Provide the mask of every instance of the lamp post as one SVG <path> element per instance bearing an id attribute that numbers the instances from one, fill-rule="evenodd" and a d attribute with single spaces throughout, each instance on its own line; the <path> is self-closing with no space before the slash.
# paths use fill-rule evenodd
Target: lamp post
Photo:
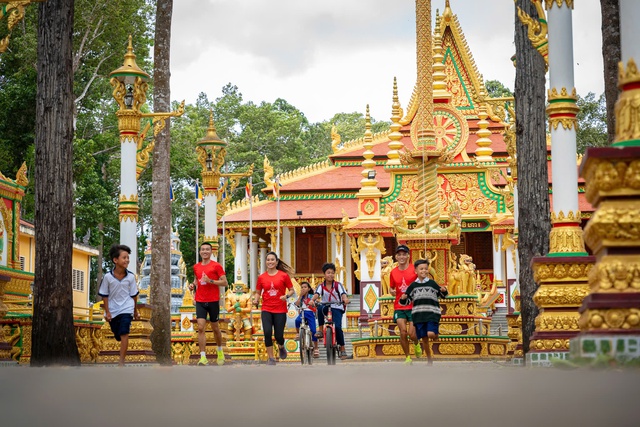
<path id="1" fill-rule="evenodd" d="M 120 108 L 117 112 L 121 146 L 121 174 L 119 204 L 120 242 L 130 247 L 132 251 L 129 269 L 137 275 L 137 241 L 138 203 L 137 180 L 149 161 L 150 155 L 154 145 L 153 139 L 144 147 L 144 141 L 151 126 L 154 125 L 154 138 L 164 127 L 166 118 L 181 116 L 184 111 L 184 100 L 177 111 L 168 113 L 142 113 L 141 109 L 146 101 L 146 94 L 150 77 L 147 73 L 140 69 L 136 63 L 132 45 L 132 39 L 130 35 L 123 65 L 110 73 L 110 83 L 114 89 L 112 94 Z M 148 119 L 144 127 L 141 132 L 141 122 L 143 118 Z"/>

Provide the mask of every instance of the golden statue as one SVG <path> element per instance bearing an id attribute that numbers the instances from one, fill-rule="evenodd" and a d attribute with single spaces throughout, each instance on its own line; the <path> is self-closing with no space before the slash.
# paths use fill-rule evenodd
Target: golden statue
<path id="1" fill-rule="evenodd" d="M 274 170 L 269 161 L 266 155 L 265 155 L 263 164 L 264 174 L 264 182 L 266 186 L 267 189 L 271 188 L 275 185 L 275 181 L 272 179 L 274 175 Z"/>
<path id="2" fill-rule="evenodd" d="M 234 292 L 227 292 L 225 300 L 225 309 L 232 316 L 228 325 L 228 340 L 242 341 L 243 340 L 250 341 L 252 337 L 251 311 L 252 307 L 251 300 L 251 295 L 246 285 L 240 281 L 233 284 Z M 244 331 L 244 337 L 242 334 Z"/>
<path id="3" fill-rule="evenodd" d="M 461 254 L 456 267 L 456 259 L 455 254 L 450 253 L 450 261 L 454 267 L 450 269 L 448 277 L 448 286 L 450 295 L 472 295 L 475 293 L 476 277 L 475 264 L 473 264 L 472 259 L 469 255 Z"/>
<path id="4" fill-rule="evenodd" d="M 367 264 L 368 269 L 369 277 L 373 277 L 377 256 L 375 249 L 379 250 L 381 255 L 385 253 L 384 241 L 381 235 L 376 235 L 374 240 L 374 234 L 368 234 L 366 238 L 361 235 L 358 238 L 358 246 L 360 251 L 362 251 L 366 248 L 365 256 Z"/>
<path id="5" fill-rule="evenodd" d="M 337 127 L 333 124 L 331 130 L 331 137 L 332 143 L 331 141 L 331 146 L 333 153 L 335 153 L 339 151 L 339 146 L 341 143 L 341 137 L 338 132 Z"/>
<path id="6" fill-rule="evenodd" d="M 390 274 L 392 270 L 397 265 L 393 261 L 392 256 L 387 256 L 381 259 L 381 296 L 390 296 Z"/>
<path id="7" fill-rule="evenodd" d="M 436 280 L 436 271 L 434 265 L 435 261 L 436 261 L 438 256 L 438 252 L 435 250 L 431 251 L 426 251 L 425 259 L 429 260 L 428 269 L 429 274 L 433 280 Z"/>

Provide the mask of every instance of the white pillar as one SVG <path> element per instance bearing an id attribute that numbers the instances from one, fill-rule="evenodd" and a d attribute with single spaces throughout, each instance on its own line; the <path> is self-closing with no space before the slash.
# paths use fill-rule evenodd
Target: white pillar
<path id="1" fill-rule="evenodd" d="M 212 191 L 205 190 L 204 200 L 205 204 L 205 230 L 204 235 L 206 241 L 218 243 L 217 216 L 217 202 L 216 189 Z M 216 261 L 218 260 L 217 251 L 211 257 Z"/>
<path id="2" fill-rule="evenodd" d="M 266 270 L 266 262 L 267 246 L 267 242 L 261 239 L 259 241 L 259 255 L 260 259 L 259 268 L 259 273 L 261 274 L 265 272 Z"/>
<path id="3" fill-rule="evenodd" d="M 499 282 L 505 284 L 504 275 L 504 254 L 502 250 L 502 246 L 503 234 L 494 234 L 493 243 L 493 265 L 494 283 Z"/>
<path id="4" fill-rule="evenodd" d="M 125 137 L 121 142 L 121 153 L 120 204 L 119 208 L 120 214 L 120 243 L 129 246 L 132 252 L 130 256 L 130 263 L 128 269 L 136 275 L 138 274 L 137 245 L 138 198 L 137 185 L 136 164 L 137 144 L 132 137 Z"/>
<path id="5" fill-rule="evenodd" d="M 345 273 L 346 277 L 344 283 L 348 293 L 353 294 L 354 290 L 353 274 L 353 267 L 352 269 L 353 261 L 351 256 L 350 243 L 350 239 L 349 235 L 345 233 L 344 237 L 344 241 L 343 248 L 344 253 Z"/>
<path id="6" fill-rule="evenodd" d="M 248 231 L 241 231 L 240 248 L 240 261 L 241 279 L 243 283 L 247 284 L 249 283 L 248 272 L 248 258 L 249 240 Z"/>
<path id="7" fill-rule="evenodd" d="M 281 244 L 283 249 L 281 255 L 280 253 L 280 258 L 288 265 L 292 266 L 292 249 L 291 238 L 295 232 L 291 227 L 283 227 L 282 231 L 282 235 L 283 241 Z"/>
<path id="8" fill-rule="evenodd" d="M 234 267 L 234 282 L 242 280 L 242 255 L 241 255 L 243 247 L 242 244 L 242 234 L 240 231 L 236 231 L 234 236 L 235 244 Z M 246 253 L 246 247 L 245 250 Z"/>
<path id="9" fill-rule="evenodd" d="M 251 236 L 250 253 L 250 273 L 251 291 L 254 291 L 256 288 L 258 272 L 258 237 L 256 235 Z"/>
<path id="10" fill-rule="evenodd" d="M 550 235 L 550 253 L 563 253 L 575 255 L 586 255 L 583 241 L 579 242 L 573 238 L 576 233 L 582 238 L 581 221 L 578 202 L 578 175 L 576 157 L 577 97 L 574 85 L 572 24 L 572 9 L 563 1 L 559 7 L 556 2 L 552 2 L 548 11 L 549 59 L 549 79 L 550 89 L 547 109 L 551 134 L 553 191 L 552 224 L 553 228 Z"/>
<path id="11" fill-rule="evenodd" d="M 621 51 L 621 60 L 626 70 L 628 61 L 633 58 L 636 64 L 640 63 L 640 47 L 637 42 L 640 36 L 640 28 L 638 24 L 640 21 L 640 5 L 637 0 L 620 0 L 619 9 L 620 7 L 620 29 Z"/>

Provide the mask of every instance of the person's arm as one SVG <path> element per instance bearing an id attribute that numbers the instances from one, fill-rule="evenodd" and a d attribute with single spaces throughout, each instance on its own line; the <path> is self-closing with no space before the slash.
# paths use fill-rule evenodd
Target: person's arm
<path id="1" fill-rule="evenodd" d="M 445 298 L 448 294 L 448 290 L 446 286 L 439 286 L 439 288 L 440 288 L 438 293 L 440 298 Z"/>
<path id="2" fill-rule="evenodd" d="M 134 320 L 139 320 L 140 318 L 139 312 L 137 307 L 137 303 L 138 295 L 136 294 L 137 295 L 133 297 L 134 303 L 134 312 L 133 314 Z"/>
<path id="3" fill-rule="evenodd" d="M 393 281 L 393 277 L 390 271 L 389 276 L 389 285 L 390 293 L 392 296 L 396 296 L 396 285 L 394 279 Z"/>
<path id="4" fill-rule="evenodd" d="M 293 289 L 293 285 L 289 276 L 285 273 L 286 274 L 286 278 L 284 279 L 285 289 L 285 294 L 280 298 L 285 301 L 295 293 L 295 290 Z"/>
<path id="5" fill-rule="evenodd" d="M 130 295 L 132 298 L 134 302 L 134 311 L 133 315 L 135 320 L 139 320 L 139 314 L 137 306 L 137 301 L 139 293 L 135 279 L 135 277 L 132 277 L 130 284 Z"/>
<path id="6" fill-rule="evenodd" d="M 109 310 L 109 305 L 108 296 L 104 295 L 101 297 L 103 298 L 104 316 L 105 320 L 108 322 L 110 322 L 112 318 L 111 314 Z"/>
<path id="7" fill-rule="evenodd" d="M 346 289 L 341 285 L 340 285 L 342 290 L 341 299 L 345 307 L 349 304 L 349 300 L 348 295 L 346 292 Z"/>

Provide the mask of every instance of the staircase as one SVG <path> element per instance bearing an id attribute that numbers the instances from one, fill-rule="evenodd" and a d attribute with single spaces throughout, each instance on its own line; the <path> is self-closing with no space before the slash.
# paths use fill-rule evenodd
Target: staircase
<path id="1" fill-rule="evenodd" d="M 490 335 L 497 336 L 507 336 L 508 328 L 508 323 L 506 318 L 507 312 L 507 308 L 499 307 L 493 312 L 490 331 Z"/>

